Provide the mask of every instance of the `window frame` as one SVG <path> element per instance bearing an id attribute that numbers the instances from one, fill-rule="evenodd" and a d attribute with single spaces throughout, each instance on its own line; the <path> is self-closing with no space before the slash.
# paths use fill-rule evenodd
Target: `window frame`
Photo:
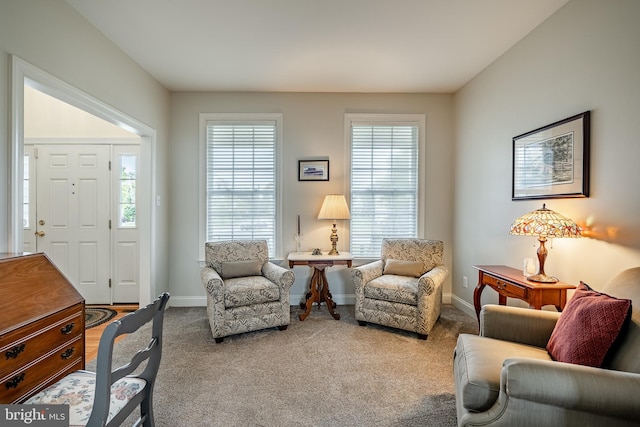
<path id="1" fill-rule="evenodd" d="M 383 126 L 402 125 L 408 125 L 417 126 L 418 132 L 417 163 L 418 174 L 417 181 L 417 199 L 416 229 L 418 238 L 424 238 L 425 229 L 426 205 L 426 159 L 424 158 L 426 151 L 426 115 L 417 113 L 398 114 L 394 113 L 345 113 L 344 118 L 345 166 L 345 176 L 347 179 L 345 185 L 345 194 L 348 194 L 349 203 L 351 200 L 352 175 L 351 166 L 352 162 L 351 155 L 352 151 L 351 130 L 352 125 L 379 125 Z M 378 258 L 374 256 L 366 257 L 357 256 L 356 259 L 367 260 L 372 260 Z M 351 230 L 349 230 L 349 245 L 351 250 Z M 353 210 L 351 214 L 353 218 Z"/>
<path id="2" fill-rule="evenodd" d="M 234 121 L 251 123 L 256 122 L 272 121 L 276 123 L 275 172 L 275 193 L 276 203 L 274 243 L 275 253 L 269 253 L 271 259 L 280 257 L 282 245 L 282 167 L 282 151 L 283 113 L 199 113 L 199 215 L 198 262 L 205 263 L 206 228 L 207 190 L 206 184 L 207 170 L 207 123 L 214 121 L 227 122 Z"/>

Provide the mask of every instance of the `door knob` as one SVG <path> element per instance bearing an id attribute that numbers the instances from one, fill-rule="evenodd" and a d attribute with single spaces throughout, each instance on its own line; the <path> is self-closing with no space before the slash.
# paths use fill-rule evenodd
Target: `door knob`
<path id="1" fill-rule="evenodd" d="M 35 234 L 35 236 L 43 237 L 45 234 L 45 232 L 43 231 L 37 231 L 33 234 Z"/>

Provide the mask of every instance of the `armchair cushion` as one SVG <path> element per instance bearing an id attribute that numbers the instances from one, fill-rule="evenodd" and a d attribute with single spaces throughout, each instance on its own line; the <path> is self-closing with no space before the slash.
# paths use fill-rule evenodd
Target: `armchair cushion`
<path id="1" fill-rule="evenodd" d="M 248 276 L 261 276 L 262 262 L 257 259 L 252 260 L 221 262 L 221 277 L 225 279 Z"/>
<path id="2" fill-rule="evenodd" d="M 411 277 L 392 275 L 387 274 L 379 277 L 369 282 L 364 288 L 364 297 L 376 300 L 388 301 L 416 306 L 418 297 L 417 290 L 418 279 Z"/>
<path id="3" fill-rule="evenodd" d="M 462 405 L 466 410 L 477 411 L 485 411 L 494 404 L 500 391 L 501 373 L 505 359 L 516 357 L 551 361 L 549 354 L 542 348 L 467 334 L 460 334 L 456 349 L 456 370 L 459 374 L 458 390 Z"/>
<path id="4" fill-rule="evenodd" d="M 238 277 L 225 280 L 224 297 L 224 303 L 226 308 L 232 308 L 258 304 L 262 304 L 273 301 L 278 301 L 280 297 L 280 290 L 278 286 L 265 277 L 261 276 L 250 276 L 246 277 Z"/>
<path id="5" fill-rule="evenodd" d="M 420 277 L 424 272 L 423 267 L 423 263 L 418 261 L 407 261 L 403 260 L 387 259 L 385 265 L 383 273 L 387 275 L 389 274 L 396 275 L 414 277 Z"/>
<path id="6" fill-rule="evenodd" d="M 617 298 L 593 290 L 581 281 L 573 296 L 568 303 L 557 322 L 546 347 L 553 359 L 558 361 L 596 367 L 601 367 L 608 352 L 622 331 L 625 324 L 631 313 L 631 300 Z"/>

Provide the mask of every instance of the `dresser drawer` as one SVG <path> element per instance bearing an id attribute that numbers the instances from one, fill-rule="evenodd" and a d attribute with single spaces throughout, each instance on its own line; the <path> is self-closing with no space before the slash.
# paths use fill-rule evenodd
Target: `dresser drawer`
<path id="1" fill-rule="evenodd" d="M 82 368 L 84 349 L 82 336 L 78 336 L 71 342 L 56 349 L 35 362 L 28 365 L 5 376 L 0 379 L 0 402 L 7 403 L 17 402 L 21 401 L 50 384 L 56 381 L 68 373 Z"/>
<path id="2" fill-rule="evenodd" d="M 49 350 L 56 348 L 73 339 L 83 334 L 84 322 L 82 307 L 71 307 L 47 318 L 33 323 L 0 338 L 0 377 L 3 377 L 35 360 Z"/>
<path id="3" fill-rule="evenodd" d="M 492 276 L 488 275 L 484 275 L 483 279 L 485 283 L 493 288 L 502 295 L 509 297 L 520 298 L 526 298 L 527 289 L 514 284 Z"/>

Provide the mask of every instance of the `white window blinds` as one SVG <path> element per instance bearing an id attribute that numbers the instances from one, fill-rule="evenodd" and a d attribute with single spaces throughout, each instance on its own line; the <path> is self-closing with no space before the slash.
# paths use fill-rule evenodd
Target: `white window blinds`
<path id="1" fill-rule="evenodd" d="M 418 205 L 418 137 L 419 127 L 415 125 L 360 124 L 352 123 L 351 128 L 351 248 L 351 253 L 356 257 L 376 257 L 380 255 L 381 240 L 386 237 L 417 237 Z"/>
<path id="2" fill-rule="evenodd" d="M 225 122 L 207 121 L 206 131 L 206 241 L 215 241 L 237 239 L 267 239 L 270 254 L 275 254 L 276 195 L 276 121 L 255 122 Z"/>

